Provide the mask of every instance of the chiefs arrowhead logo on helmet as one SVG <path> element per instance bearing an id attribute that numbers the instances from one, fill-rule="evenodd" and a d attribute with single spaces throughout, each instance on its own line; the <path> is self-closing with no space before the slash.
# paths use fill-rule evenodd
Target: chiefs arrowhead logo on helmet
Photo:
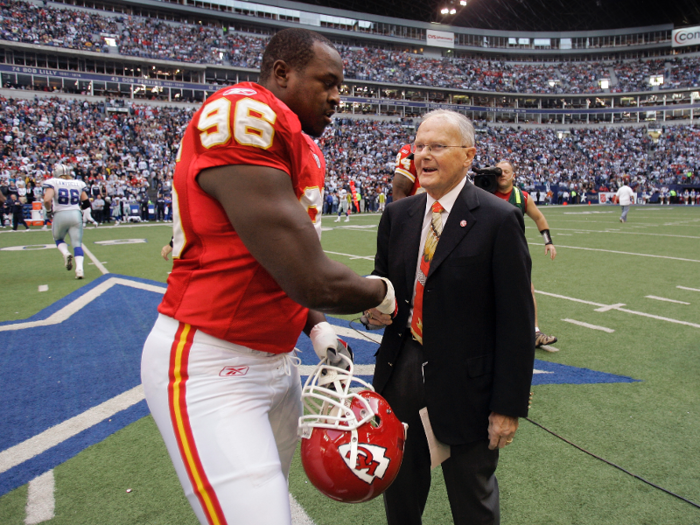
<path id="1" fill-rule="evenodd" d="M 355 464 L 351 464 L 352 452 L 352 445 L 349 444 L 341 445 L 338 449 L 346 464 L 356 476 L 367 483 L 372 483 L 377 478 L 382 479 L 386 473 L 391 461 L 385 456 L 386 448 L 373 445 L 361 443 L 357 445 L 357 452 Z"/>
<path id="2" fill-rule="evenodd" d="M 381 494 L 390 486 L 398 473 L 403 457 L 406 425 L 400 422 L 385 399 L 374 391 L 370 385 L 358 378 L 353 377 L 353 367 L 350 359 L 342 355 L 349 366 L 348 370 L 328 365 L 326 360 L 322 361 L 307 381 L 301 394 L 307 413 L 299 419 L 299 430 L 302 437 L 301 450 L 302 463 L 309 480 L 320 492 L 337 501 L 355 503 L 368 501 Z M 351 392 L 349 387 L 352 382 L 360 383 L 362 390 Z"/>

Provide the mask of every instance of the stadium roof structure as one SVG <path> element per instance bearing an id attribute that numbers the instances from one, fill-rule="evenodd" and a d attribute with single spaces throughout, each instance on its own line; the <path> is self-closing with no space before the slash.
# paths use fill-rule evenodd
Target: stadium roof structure
<path id="1" fill-rule="evenodd" d="M 646 0 L 467 0 L 465 7 L 460 6 L 460 0 L 296 0 L 302 3 L 377 15 L 426 22 L 444 23 L 453 26 L 495 30 L 544 32 L 561 31 L 590 31 L 652 26 L 662 24 L 673 24 L 676 28 L 700 25 L 700 2 L 696 0 L 672 0 L 661 2 Z M 456 15 L 440 15 L 440 8 L 447 5 L 455 6 Z"/>

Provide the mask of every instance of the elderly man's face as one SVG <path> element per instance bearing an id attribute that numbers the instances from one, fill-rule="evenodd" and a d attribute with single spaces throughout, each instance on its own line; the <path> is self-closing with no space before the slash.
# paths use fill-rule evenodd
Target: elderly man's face
<path id="1" fill-rule="evenodd" d="M 460 146 L 445 148 L 438 153 L 432 148 L 424 147 L 421 151 L 417 151 L 414 155 L 417 172 L 421 186 L 435 199 L 440 199 L 461 182 L 473 160 L 476 149 L 472 147 L 460 147 L 467 146 L 456 125 L 441 117 L 433 117 L 423 122 L 420 126 L 416 135 L 415 144 L 420 145 L 427 145 Z"/>

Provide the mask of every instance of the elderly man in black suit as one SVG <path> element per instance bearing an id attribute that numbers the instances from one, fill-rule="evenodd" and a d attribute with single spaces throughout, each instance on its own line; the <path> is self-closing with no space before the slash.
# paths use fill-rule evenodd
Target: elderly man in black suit
<path id="1" fill-rule="evenodd" d="M 500 523 L 498 486 L 495 476 L 499 450 L 513 441 L 519 418 L 527 416 L 534 358 L 533 305 L 530 289 L 531 262 L 525 237 L 523 217 L 517 208 L 474 186 L 466 177 L 476 151 L 473 125 L 467 118 L 453 111 L 437 110 L 426 115 L 417 132 L 413 148 L 419 181 L 426 192 L 388 205 L 379 225 L 374 274 L 391 279 L 400 309 L 393 319 L 373 309 L 364 313 L 371 324 L 387 326 L 376 360 L 374 387 L 388 400 L 400 420 L 409 424 L 403 463 L 398 477 L 383 496 L 389 525 L 420 525 L 430 486 L 431 463 L 441 463 L 455 524 L 496 524 Z"/>

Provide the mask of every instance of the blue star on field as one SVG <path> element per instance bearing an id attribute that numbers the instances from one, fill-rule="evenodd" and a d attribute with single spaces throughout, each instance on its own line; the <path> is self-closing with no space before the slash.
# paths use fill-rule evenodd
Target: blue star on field
<path id="1" fill-rule="evenodd" d="M 111 274 L 107 274 L 89 283 L 27 320 L 0 323 L 0 418 L 3 422 L 0 438 L 0 496 L 19 487 L 149 413 L 140 385 L 140 363 L 142 347 L 157 317 L 157 307 L 166 288 L 162 283 Z M 366 332 L 359 324 L 336 318 L 328 318 L 354 349 L 357 375 L 371 383 L 374 359 L 381 331 Z M 536 360 L 533 384 L 633 382 L 632 378 Z M 308 375 L 318 361 L 308 338 L 302 334 L 297 344 L 300 354 L 302 375 Z"/>

